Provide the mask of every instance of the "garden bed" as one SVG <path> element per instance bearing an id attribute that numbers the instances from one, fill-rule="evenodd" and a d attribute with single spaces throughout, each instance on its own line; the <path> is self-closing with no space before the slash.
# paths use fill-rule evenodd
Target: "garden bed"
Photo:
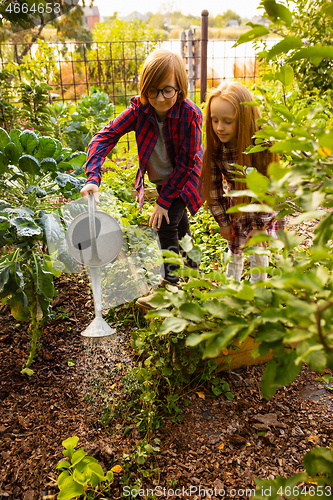
<path id="1" fill-rule="evenodd" d="M 63 458 L 61 441 L 76 434 L 87 453 L 97 458 L 106 471 L 120 463 L 123 455 L 132 451 L 141 438 L 134 427 L 126 434 L 116 424 L 129 425 L 121 419 L 109 422 L 103 418 L 103 402 L 96 392 L 88 394 L 87 385 L 91 383 L 89 353 L 80 334 L 93 318 L 93 305 L 88 293 L 88 284 L 84 275 L 69 276 L 62 276 L 56 280 L 56 287 L 59 292 L 53 303 L 55 318 L 45 326 L 42 345 L 34 365 L 35 375 L 28 377 L 20 374 L 29 341 L 25 325 L 14 320 L 5 305 L 0 310 L 1 333 L 0 337 L 1 363 L 0 395 L 2 402 L 0 418 L 0 498 L 14 500 L 37 500 L 50 498 L 57 493 L 55 465 Z M 317 374 L 306 367 L 291 385 L 282 389 L 268 402 L 261 397 L 260 382 L 263 366 L 253 366 L 235 369 L 225 376 L 235 397 L 232 402 L 221 396 L 212 398 L 208 389 L 204 387 L 188 396 L 190 403 L 183 411 L 184 422 L 174 423 L 170 421 L 152 436 L 160 439 L 160 450 L 144 464 L 145 471 L 151 467 L 150 475 L 144 479 L 130 460 L 127 464 L 127 470 L 115 474 L 114 484 L 108 498 L 120 498 L 122 492 L 128 492 L 121 483 L 125 472 L 130 473 L 130 485 L 140 478 L 145 488 L 165 487 L 172 499 L 172 490 L 184 487 L 184 498 L 199 499 L 199 489 L 225 490 L 226 496 L 233 489 L 237 491 L 235 498 L 247 498 L 246 489 L 254 489 L 254 477 L 270 478 L 280 475 L 285 476 L 303 470 L 302 460 L 306 452 L 317 445 L 327 446 L 333 440 L 332 411 L 332 394 L 328 393 L 315 402 L 309 396 L 316 388 L 313 381 Z M 121 376 L 131 354 L 129 346 L 130 330 L 134 323 L 134 315 L 125 318 L 118 315 L 118 337 L 121 350 L 118 359 L 113 358 L 113 365 L 118 367 L 118 375 L 111 380 L 114 392 L 121 391 Z M 324 385 L 318 387 L 323 392 Z M 221 498 L 213 494 L 212 498 Z"/>

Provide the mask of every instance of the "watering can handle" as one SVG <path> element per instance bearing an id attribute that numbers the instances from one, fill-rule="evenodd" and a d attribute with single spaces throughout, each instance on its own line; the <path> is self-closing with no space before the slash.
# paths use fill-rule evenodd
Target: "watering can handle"
<path id="1" fill-rule="evenodd" d="M 88 198 L 88 204 L 89 222 L 89 226 L 91 245 L 91 258 L 89 264 L 97 266 L 101 264 L 101 260 L 98 255 L 96 243 L 96 236 L 95 213 L 95 202 L 93 193 L 89 193 Z"/>

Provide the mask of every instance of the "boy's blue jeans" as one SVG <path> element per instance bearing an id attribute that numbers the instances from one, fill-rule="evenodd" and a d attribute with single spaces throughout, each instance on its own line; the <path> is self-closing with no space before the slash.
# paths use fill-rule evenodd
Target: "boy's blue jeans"
<path id="1" fill-rule="evenodd" d="M 168 215 L 170 222 L 168 225 L 164 216 L 163 218 L 160 229 L 157 230 L 161 249 L 173 251 L 178 254 L 180 250 L 179 242 L 187 233 L 190 237 L 191 235 L 190 227 L 185 203 L 181 197 L 174 199 L 168 211 Z M 177 283 L 180 277 L 170 274 L 176 269 L 180 267 L 174 264 L 166 263 L 164 266 L 164 278 L 172 283 Z M 194 261 L 188 257 L 186 260 L 188 266 L 197 270 L 198 264 Z M 162 186 L 157 186 L 157 192 L 161 190 Z"/>

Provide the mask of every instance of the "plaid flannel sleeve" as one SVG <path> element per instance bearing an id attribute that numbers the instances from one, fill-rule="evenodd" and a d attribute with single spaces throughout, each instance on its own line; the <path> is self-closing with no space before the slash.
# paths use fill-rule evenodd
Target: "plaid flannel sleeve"
<path id="1" fill-rule="evenodd" d="M 226 210 L 229 208 L 228 199 L 224 196 L 223 183 L 223 179 L 221 171 L 214 161 L 211 165 L 211 179 L 210 202 L 210 208 L 213 215 L 217 223 L 221 226 L 227 226 L 231 224 L 231 221 L 228 214 L 226 214 Z"/>
<path id="2" fill-rule="evenodd" d="M 87 154 L 87 159 L 85 171 L 87 178 L 86 183 L 92 183 L 99 186 L 101 181 L 101 169 L 106 157 L 116 145 L 121 137 L 128 132 L 134 130 L 134 125 L 136 118 L 135 106 L 132 103 L 128 108 L 123 111 L 118 117 L 112 120 L 99 132 L 93 137 L 88 147 Z"/>

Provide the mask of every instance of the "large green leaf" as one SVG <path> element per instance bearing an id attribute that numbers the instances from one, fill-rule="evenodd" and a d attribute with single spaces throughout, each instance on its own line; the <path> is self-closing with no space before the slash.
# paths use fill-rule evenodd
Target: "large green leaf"
<path id="1" fill-rule="evenodd" d="M 70 163 L 74 170 L 75 169 L 76 169 L 83 166 L 84 165 L 86 161 L 87 155 L 86 153 L 77 151 L 78 152 L 75 152 L 66 158 L 66 162 Z"/>
<path id="2" fill-rule="evenodd" d="M 19 159 L 18 165 L 19 167 L 22 171 L 32 175 L 37 175 L 40 171 L 40 165 L 38 161 L 34 156 L 28 155 L 22 155 Z"/>
<path id="3" fill-rule="evenodd" d="M 291 62 L 297 61 L 303 59 L 309 59 L 311 63 L 312 63 L 317 67 L 324 58 L 333 58 L 333 47 L 326 45 L 314 45 L 316 46 L 307 47 L 296 52 L 288 61 Z"/>
<path id="4" fill-rule="evenodd" d="M 259 196 L 265 194 L 267 191 L 269 184 L 269 179 L 254 169 L 246 176 L 246 182 L 249 189 Z"/>
<path id="5" fill-rule="evenodd" d="M 54 154 L 53 153 L 53 158 L 56 159 L 58 158 L 62 149 L 62 145 L 60 141 L 57 139 L 53 139 L 56 145 L 56 150 Z"/>
<path id="6" fill-rule="evenodd" d="M 56 151 L 57 147 L 57 146 L 54 140 L 50 137 L 46 136 L 43 136 L 39 138 L 39 143 L 36 153 L 35 151 L 35 155 L 40 161 L 40 159 L 48 157 L 52 157 Z"/>
<path id="7" fill-rule="evenodd" d="M 45 158 L 40 162 L 40 166 L 43 171 L 50 172 L 56 172 L 57 170 L 57 163 L 55 159 L 51 158 Z"/>
<path id="8" fill-rule="evenodd" d="M 228 346 L 232 340 L 237 334 L 237 332 L 243 328 L 243 325 L 237 325 L 233 324 L 228 326 L 223 329 L 223 331 L 214 337 L 213 340 L 207 342 L 206 347 L 203 353 L 203 358 L 214 358 L 218 356 L 222 350 Z"/>
<path id="9" fill-rule="evenodd" d="M 303 44 L 302 40 L 298 37 L 294 36 L 286 36 L 285 38 L 273 46 L 273 47 L 268 53 L 266 57 L 267 61 L 271 60 L 272 59 L 278 55 L 289 52 L 289 51 L 300 47 L 304 45 Z"/>
<path id="10" fill-rule="evenodd" d="M 58 478 L 58 484 L 60 492 L 57 496 L 58 500 L 68 500 L 75 499 L 81 497 L 84 493 L 84 488 L 82 485 L 75 482 L 72 476 L 68 475 L 68 471 L 64 471 Z M 66 473 L 66 477 L 62 475 Z"/>
<path id="11" fill-rule="evenodd" d="M 14 142 L 11 142 L 7 144 L 4 149 L 4 153 L 12 165 L 17 165 L 17 162 L 21 154 L 20 150 Z"/>
<path id="12" fill-rule="evenodd" d="M 304 141 L 295 139 L 289 139 L 287 140 L 278 142 L 273 145 L 270 149 L 271 152 L 282 153 L 290 153 L 294 151 L 296 151 L 314 152 L 314 150 L 313 145 L 308 141 Z"/>
<path id="13" fill-rule="evenodd" d="M 188 324 L 188 322 L 181 318 L 172 317 L 174 318 L 166 318 L 159 330 L 159 334 L 164 335 L 170 332 L 178 333 L 184 330 Z"/>
<path id="14" fill-rule="evenodd" d="M 2 128 L 0 128 L 0 151 L 4 151 L 5 146 L 11 141 L 10 137 L 6 131 Z"/>
<path id="15" fill-rule="evenodd" d="M 294 72 L 291 66 L 286 64 L 287 65 L 282 66 L 280 70 L 275 73 L 275 78 L 281 82 L 284 86 L 288 86 L 289 85 L 293 82 L 294 78 Z"/>
<path id="16" fill-rule="evenodd" d="M 289 10 L 288 8 L 283 5 L 278 3 L 277 4 L 275 0 L 263 0 L 262 3 L 265 9 L 266 9 L 267 15 L 275 20 L 280 19 L 288 26 L 290 26 L 292 22 L 292 14 Z"/>
<path id="17" fill-rule="evenodd" d="M 240 36 L 233 46 L 234 47 L 235 47 L 243 43 L 245 43 L 261 37 L 270 33 L 270 31 L 262 25 L 253 25 L 251 26 L 255 26 L 250 30 L 246 32 L 241 35 Z M 249 24 L 251 23 L 246 23 Z"/>
<path id="18" fill-rule="evenodd" d="M 11 225 L 16 228 L 17 235 L 19 238 L 36 237 L 41 235 L 42 231 L 40 227 L 36 224 L 32 218 L 24 217 L 16 217 L 10 220 Z"/>
<path id="19" fill-rule="evenodd" d="M 53 281 L 53 273 L 49 272 L 47 268 L 42 267 L 40 260 L 38 259 L 36 264 L 35 281 L 37 293 L 44 296 L 47 300 L 51 302 L 56 293 L 54 288 Z"/>
<path id="20" fill-rule="evenodd" d="M 3 292 L 4 288 L 7 283 L 9 279 L 10 274 L 9 274 L 11 266 L 12 265 L 9 265 L 1 269 L 0 267 L 0 294 Z"/>
<path id="21" fill-rule="evenodd" d="M 82 182 L 79 179 L 74 177 L 69 174 L 67 174 L 61 173 L 63 174 L 58 175 L 55 180 L 57 183 L 61 188 L 65 188 L 67 190 L 80 186 Z"/>
<path id="22" fill-rule="evenodd" d="M 184 318 L 191 321 L 199 322 L 203 320 L 205 314 L 202 308 L 198 305 L 194 303 L 191 303 L 187 302 L 187 303 L 182 304 L 179 309 L 180 312 L 183 318 Z"/>
<path id="23" fill-rule="evenodd" d="M 10 139 L 11 137 L 11 142 L 15 144 L 21 154 L 23 152 L 23 148 L 21 143 L 19 139 L 21 132 L 19 129 L 11 129 L 9 133 Z"/>
<path id="24" fill-rule="evenodd" d="M 72 457 L 73 454 L 79 440 L 79 437 L 75 436 L 72 436 L 63 441 L 62 444 L 65 449 L 63 452 L 63 454 L 67 457 Z"/>
<path id="25" fill-rule="evenodd" d="M 315 448 L 305 455 L 303 463 L 305 468 L 309 475 L 313 478 L 319 475 L 331 475 L 333 468 L 333 449 L 321 448 Z"/>
<path id="26" fill-rule="evenodd" d="M 0 215 L 0 231 L 5 231 L 10 227 L 10 223 L 7 217 Z"/>
<path id="27" fill-rule="evenodd" d="M 20 134 L 19 139 L 23 147 L 27 154 L 32 154 L 37 147 L 39 143 L 38 137 L 37 136 L 34 132 L 29 130 L 26 130 Z"/>
<path id="28" fill-rule="evenodd" d="M 204 303 L 202 307 L 206 310 L 207 310 L 210 315 L 214 317 L 217 317 L 222 319 L 226 319 L 228 315 L 228 310 L 226 306 L 220 301 L 216 299 L 212 299 L 214 300 L 207 301 Z"/>

